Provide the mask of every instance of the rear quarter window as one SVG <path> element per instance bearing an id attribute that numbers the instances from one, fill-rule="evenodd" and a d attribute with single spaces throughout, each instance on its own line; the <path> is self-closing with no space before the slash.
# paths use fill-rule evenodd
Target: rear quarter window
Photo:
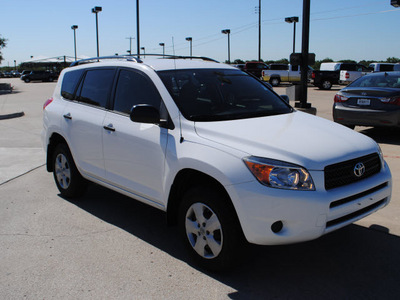
<path id="1" fill-rule="evenodd" d="M 81 77 L 84 70 L 73 70 L 75 71 L 66 72 L 64 75 L 61 90 L 61 96 L 66 99 L 70 100 L 74 100 L 76 98 L 74 97 L 76 89 Z"/>

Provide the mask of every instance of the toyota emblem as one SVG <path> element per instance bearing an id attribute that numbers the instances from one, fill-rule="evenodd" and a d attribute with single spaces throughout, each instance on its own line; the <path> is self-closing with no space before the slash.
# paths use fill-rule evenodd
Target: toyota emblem
<path id="1" fill-rule="evenodd" d="M 363 163 L 357 163 L 354 168 L 354 173 L 356 177 L 361 177 L 365 172 L 365 167 Z"/>

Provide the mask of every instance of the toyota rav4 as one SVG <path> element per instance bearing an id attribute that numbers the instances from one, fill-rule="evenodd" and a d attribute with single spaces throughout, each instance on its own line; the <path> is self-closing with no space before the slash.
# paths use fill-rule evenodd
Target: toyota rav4
<path id="1" fill-rule="evenodd" d="M 228 266 L 241 255 L 241 245 L 246 242 L 263 245 L 286 244 L 312 240 L 356 221 L 386 206 L 390 202 L 392 185 L 391 174 L 378 145 L 371 139 L 341 125 L 296 110 L 258 79 L 230 66 L 204 58 L 170 57 L 149 59 L 147 55 L 145 59 L 131 57 L 98 58 L 78 62 L 62 72 L 53 95 L 44 105 L 44 128 L 42 134 L 43 145 L 47 153 L 47 170 L 53 173 L 56 185 L 63 197 L 69 198 L 81 196 L 88 181 L 94 182 L 164 211 L 170 224 L 178 224 L 184 241 L 194 259 L 207 269 L 220 269 Z"/>

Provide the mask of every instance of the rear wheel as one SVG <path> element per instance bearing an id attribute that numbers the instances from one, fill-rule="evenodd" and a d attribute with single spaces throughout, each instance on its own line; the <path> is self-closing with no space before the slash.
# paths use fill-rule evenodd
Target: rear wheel
<path id="1" fill-rule="evenodd" d="M 196 262 L 207 270 L 220 270 L 225 269 L 233 264 L 238 256 L 239 251 L 243 245 L 242 233 L 235 213 L 225 201 L 229 201 L 223 193 L 211 188 L 199 186 L 188 190 L 184 195 L 180 210 L 179 225 L 185 243 L 188 248 L 191 255 Z"/>
<path id="2" fill-rule="evenodd" d="M 326 90 L 327 90 L 331 89 L 332 85 L 332 84 L 329 80 L 325 80 L 321 83 L 320 88 Z"/>
<path id="3" fill-rule="evenodd" d="M 278 78 L 271 78 L 270 80 L 270 84 L 275 87 L 279 86 L 280 82 L 280 79 Z"/>
<path id="4" fill-rule="evenodd" d="M 68 198 L 72 198 L 80 196 L 85 192 L 86 182 L 77 169 L 67 145 L 63 144 L 58 144 L 55 149 L 53 156 L 53 173 L 54 179 L 59 190 L 62 196 Z"/>

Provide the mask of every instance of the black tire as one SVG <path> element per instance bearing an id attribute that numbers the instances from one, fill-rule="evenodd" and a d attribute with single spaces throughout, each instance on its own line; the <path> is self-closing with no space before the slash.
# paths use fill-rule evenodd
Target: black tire
<path id="1" fill-rule="evenodd" d="M 25 83 L 29 83 L 30 81 L 30 79 L 29 78 L 25 78 L 24 81 Z"/>
<path id="2" fill-rule="evenodd" d="M 243 247 L 244 243 L 243 235 L 236 214 L 223 193 L 210 187 L 203 187 L 197 186 L 190 189 L 184 194 L 180 208 L 179 215 L 179 225 L 183 240 L 191 255 L 197 264 L 206 269 L 212 271 L 220 271 L 231 267 L 238 262 L 238 254 Z"/>
<path id="3" fill-rule="evenodd" d="M 51 77 L 47 80 L 50 82 L 53 82 L 54 81 L 53 77 Z"/>
<path id="4" fill-rule="evenodd" d="M 355 125 L 343 125 L 349 128 L 350 129 L 354 130 L 355 129 Z"/>
<path id="5" fill-rule="evenodd" d="M 57 186 L 62 196 L 68 198 L 75 198 L 81 196 L 85 191 L 87 185 L 85 179 L 81 175 L 77 169 L 69 149 L 66 144 L 58 144 L 55 149 L 52 162 L 53 164 L 53 176 Z"/>
<path id="6" fill-rule="evenodd" d="M 329 80 L 326 80 L 322 81 L 322 82 L 319 87 L 320 89 L 327 90 L 331 89 L 332 85 L 332 84 Z"/>
<path id="7" fill-rule="evenodd" d="M 275 77 L 270 79 L 270 84 L 275 87 L 279 86 L 280 82 L 280 79 Z"/>

